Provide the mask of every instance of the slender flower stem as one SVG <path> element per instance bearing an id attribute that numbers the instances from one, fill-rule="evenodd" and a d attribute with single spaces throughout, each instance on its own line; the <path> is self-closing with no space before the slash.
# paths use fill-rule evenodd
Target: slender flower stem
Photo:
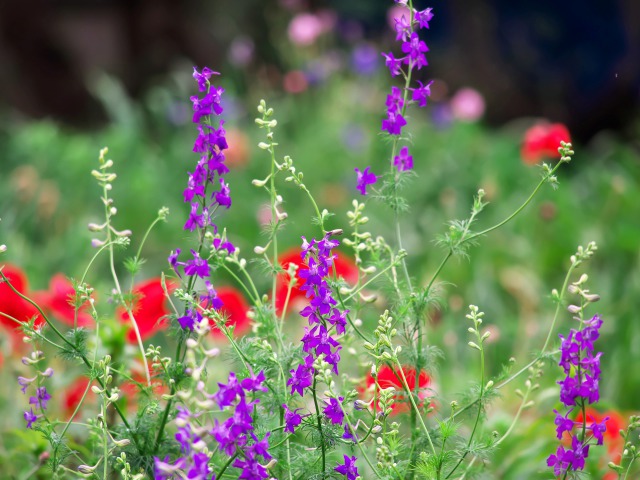
<path id="1" fill-rule="evenodd" d="M 313 398 L 316 411 L 317 419 L 317 424 L 318 428 L 321 438 L 322 466 L 322 478 L 324 479 L 326 476 L 326 451 L 325 440 L 322 425 L 321 415 L 320 410 L 317 399 L 316 389 L 317 381 L 314 374 L 313 388 L 312 386 Z"/>

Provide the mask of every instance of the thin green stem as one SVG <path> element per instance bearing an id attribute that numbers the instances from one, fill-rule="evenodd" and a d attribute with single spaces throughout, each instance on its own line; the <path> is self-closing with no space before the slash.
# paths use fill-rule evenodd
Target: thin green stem
<path id="1" fill-rule="evenodd" d="M 326 449 L 324 435 L 322 427 L 322 423 L 320 410 L 317 399 L 316 389 L 317 381 L 315 375 L 312 388 L 313 397 L 317 418 L 317 424 L 321 439 L 322 468 L 322 478 L 325 479 L 326 463 Z"/>

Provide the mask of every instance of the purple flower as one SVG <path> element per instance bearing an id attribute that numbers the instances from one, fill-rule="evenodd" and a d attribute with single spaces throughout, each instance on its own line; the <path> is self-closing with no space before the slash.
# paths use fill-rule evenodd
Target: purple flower
<path id="1" fill-rule="evenodd" d="M 203 67 L 202 72 L 198 72 L 196 67 L 194 67 L 193 78 L 197 81 L 199 89 L 202 92 L 206 91 L 209 80 L 212 75 L 219 75 L 219 73 L 211 70 L 207 67 Z"/>
<path id="2" fill-rule="evenodd" d="M 392 94 L 388 95 L 385 103 L 388 112 L 396 113 L 400 113 L 403 106 L 404 102 L 402 91 L 400 88 L 394 86 L 392 89 Z"/>
<path id="3" fill-rule="evenodd" d="M 599 423 L 595 421 L 588 427 L 592 432 L 593 436 L 597 441 L 597 445 L 603 445 L 603 434 L 607 431 L 606 422 L 611 418 L 607 416 Z"/>
<path id="4" fill-rule="evenodd" d="M 339 464 L 334 470 L 339 473 L 346 476 L 347 480 L 355 480 L 358 476 L 358 471 L 355 463 L 357 459 L 355 456 L 351 457 L 344 455 L 344 464 Z"/>
<path id="5" fill-rule="evenodd" d="M 557 426 L 556 430 L 558 439 L 562 439 L 563 432 L 571 432 L 574 426 L 574 421 L 568 418 L 569 414 L 571 413 L 573 409 L 570 409 L 565 416 L 562 415 L 556 410 L 553 411 L 557 414 L 556 415 L 555 423 Z"/>
<path id="6" fill-rule="evenodd" d="M 284 417 L 285 425 L 284 432 L 294 433 L 296 427 L 301 424 L 302 420 L 302 416 L 297 413 L 302 408 L 298 408 L 291 411 L 286 404 L 281 404 L 284 409 Z"/>
<path id="7" fill-rule="evenodd" d="M 602 353 L 593 354 L 593 343 L 599 336 L 599 329 L 603 323 L 600 317 L 596 315 L 592 319 L 583 322 L 583 328 L 578 331 L 572 329 L 567 337 L 560 335 L 561 343 L 560 349 L 561 355 L 559 363 L 565 374 L 565 378 L 557 382 L 560 386 L 560 401 L 567 406 L 591 404 L 599 400 L 600 357 Z M 551 455 L 547 460 L 547 464 L 554 467 L 554 473 L 558 476 L 566 474 L 570 470 L 583 470 L 589 450 L 589 445 L 579 440 L 578 433 L 572 432 L 575 426 L 579 430 L 584 430 L 586 423 L 586 419 L 579 423 L 572 421 L 568 418 L 571 410 L 564 416 L 554 410 L 556 414 L 557 436 L 560 440 L 566 431 L 572 438 L 572 450 L 566 450 L 560 445 L 555 455 Z M 606 419 L 600 423 L 594 422 L 588 427 L 599 445 L 603 444 L 603 434 L 606 430 Z"/>
<path id="8" fill-rule="evenodd" d="M 193 256 L 193 259 L 185 263 L 184 273 L 189 276 L 197 276 L 201 278 L 210 277 L 210 268 L 207 260 L 201 258 L 198 252 L 192 249 L 191 252 Z"/>
<path id="9" fill-rule="evenodd" d="M 411 31 L 411 26 L 404 14 L 399 18 L 394 18 L 395 24 L 396 37 L 396 41 L 406 41 L 408 36 Z"/>
<path id="10" fill-rule="evenodd" d="M 409 55 L 410 60 L 415 62 L 419 57 L 429 50 L 425 42 L 421 41 L 417 33 L 413 32 L 407 42 L 406 39 L 402 45 L 402 51 Z"/>
<path id="11" fill-rule="evenodd" d="M 312 355 L 309 355 L 304 359 L 304 363 L 299 365 L 295 370 L 290 370 L 291 376 L 286 384 L 291 387 L 291 396 L 296 391 L 300 396 L 304 396 L 304 389 L 311 386 L 313 382 L 313 375 L 315 372 L 313 365 L 314 360 Z"/>
<path id="12" fill-rule="evenodd" d="M 23 416 L 27 423 L 26 427 L 30 429 L 33 428 L 32 426 L 34 422 L 38 419 L 38 416 L 34 414 L 33 409 L 28 410 L 30 411 L 25 411 L 23 415 Z"/>
<path id="13" fill-rule="evenodd" d="M 357 174 L 357 188 L 363 196 L 367 194 L 367 185 L 375 184 L 377 180 L 377 176 L 370 171 L 370 167 L 366 167 L 362 172 L 357 168 L 354 169 Z"/>
<path id="14" fill-rule="evenodd" d="M 46 387 L 38 387 L 36 391 L 36 396 L 30 396 L 29 403 L 37 408 L 39 408 L 42 410 L 46 410 L 48 401 L 53 397 L 47 392 Z"/>
<path id="15" fill-rule="evenodd" d="M 342 409 L 341 402 L 344 398 L 340 396 L 338 400 L 334 398 L 330 398 L 326 406 L 323 411 L 329 420 L 334 424 L 342 424 L 344 417 L 344 413 Z"/>
<path id="16" fill-rule="evenodd" d="M 385 66 L 388 67 L 392 77 L 394 77 L 401 74 L 401 67 L 403 60 L 403 58 L 398 59 L 394 57 L 393 53 L 389 52 L 388 54 L 384 53 L 380 53 L 385 57 Z"/>
<path id="17" fill-rule="evenodd" d="M 413 169 L 413 157 L 409 154 L 407 145 L 400 149 L 399 155 L 394 156 L 394 164 L 399 172 Z"/>
<path id="18" fill-rule="evenodd" d="M 406 125 L 407 123 L 403 116 L 398 112 L 387 111 L 387 119 L 382 120 L 382 130 L 385 131 L 385 130 L 391 135 L 400 135 L 402 127 Z"/>
<path id="19" fill-rule="evenodd" d="M 21 376 L 18 377 L 18 382 L 21 387 L 21 392 L 26 395 L 26 390 L 31 383 L 36 380 L 37 377 L 30 378 L 26 378 Z"/>
<path id="20" fill-rule="evenodd" d="M 554 468 L 554 474 L 559 477 L 565 474 L 573 463 L 574 457 L 572 450 L 565 450 L 563 446 L 559 445 L 557 450 L 555 454 L 550 455 L 547 460 L 547 465 Z"/>
<path id="21" fill-rule="evenodd" d="M 418 22 L 419 28 L 424 28 L 429 29 L 429 22 L 433 17 L 432 8 L 428 8 L 422 11 L 416 11 L 414 19 Z"/>
<path id="22" fill-rule="evenodd" d="M 417 82 L 421 87 L 412 89 L 412 100 L 418 103 L 419 107 L 425 107 L 427 104 L 427 99 L 431 94 L 430 87 L 433 81 L 431 81 L 424 85 L 419 81 Z"/>

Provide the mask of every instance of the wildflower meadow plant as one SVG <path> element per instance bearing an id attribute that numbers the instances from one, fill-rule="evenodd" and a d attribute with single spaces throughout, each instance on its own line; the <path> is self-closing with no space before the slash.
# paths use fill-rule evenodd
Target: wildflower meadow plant
<path id="1" fill-rule="evenodd" d="M 224 127 L 223 88 L 214 84 L 219 74 L 207 67 L 193 71 L 198 93 L 191 98 L 196 135 L 183 191 L 185 244 L 168 246 L 168 270 L 146 280 L 134 281 L 143 263 L 142 250 L 150 228 L 125 264 L 131 280 L 120 280 L 113 251 L 131 246 L 133 231 L 116 228 L 114 163 L 103 148 L 93 175 L 101 189 L 104 220 L 89 225 L 96 253 L 78 279 L 54 277 L 48 295 L 31 293 L 23 273 L 13 265 L 0 264 L 0 321 L 18 328 L 26 346 L 17 385 L 24 395 L 24 427 L 38 432 L 47 442 L 46 453 L 33 471 L 46 464 L 50 478 L 197 479 L 401 479 L 498 478 L 499 468 L 491 459 L 534 410 L 542 376 L 562 375 L 555 385 L 556 408 L 539 412 L 549 423 L 541 440 L 549 449 L 535 467 L 542 477 L 574 478 L 587 464 L 592 447 L 603 445 L 609 417 L 596 420 L 589 411 L 599 401 L 600 357 L 595 348 L 606 316 L 586 314 L 586 309 L 600 298 L 586 289 L 587 274 L 574 281 L 575 272 L 597 249 L 594 242 L 572 254 L 563 287 L 551 293 L 556 312 L 547 321 L 545 341 L 529 360 L 506 359 L 503 372 L 493 377 L 485 366 L 491 331 L 479 306 L 471 304 L 465 319 L 475 363 L 466 366 L 478 379 L 465 395 L 439 389 L 437 362 L 449 363 L 431 337 L 429 318 L 445 285 L 438 280 L 452 257 L 470 257 L 471 247 L 524 211 L 544 185 L 558 186 L 556 172 L 573 157 L 572 145 L 563 141 L 554 146 L 560 158 L 556 164 L 541 164 L 542 178 L 523 203 L 497 224 L 475 229 L 486 203 L 482 188 L 472 200 L 468 218 L 451 221 L 432 253 L 443 257 L 426 282 L 411 276 L 409 252 L 404 248 L 400 219 L 411 207 L 402 194 L 415 175 L 413 168 L 421 159 L 413 154 L 408 109 L 428 106 L 432 80 L 416 80 L 428 67 L 425 35 L 435 17 L 432 8 L 417 9 L 412 0 L 394 0 L 403 13 L 393 20 L 397 48 L 381 54 L 392 78 L 402 80 L 391 88 L 381 112 L 380 131 L 389 144 L 388 160 L 354 168 L 353 187 L 359 192 L 345 218 L 339 218 L 319 204 L 294 159 L 279 152 L 275 111 L 262 99 L 255 122 L 265 135 L 258 146 L 266 155 L 264 175 L 251 183 L 268 197 L 271 216 L 252 252 L 241 252 L 220 213 L 234 210 L 225 153 L 229 146 Z M 284 183 L 293 185 L 300 196 L 288 201 L 308 202 L 315 215 L 297 249 L 282 250 L 281 234 L 288 227 Z M 639 423 L 634 418 L 625 433 L 625 452 L 609 467 L 623 478 L 638 456 L 629 439 Z M 114 288 L 100 293 L 86 282 L 92 265 L 105 256 Z M 391 209 L 395 221 L 388 232 L 368 231 L 370 204 Z M 67 393 L 50 364 L 55 356 L 80 374 Z M 491 403 L 511 419 L 507 425 L 494 426 L 487 408 Z M 496 399 L 512 385 L 518 400 L 513 408 Z M 147 343 L 157 330 L 166 330 L 168 347 Z M 96 309 L 100 303 L 111 305 L 113 323 Z M 152 227 L 170 213 L 162 207 Z M 57 420 L 50 405 L 64 404 Z M 233 287 L 220 283 L 221 275 L 234 281 Z M 1 246 L 0 253 L 7 255 L 12 245 Z M 567 306 L 571 294 L 580 300 Z M 293 23 L 288 34 L 299 35 Z"/>

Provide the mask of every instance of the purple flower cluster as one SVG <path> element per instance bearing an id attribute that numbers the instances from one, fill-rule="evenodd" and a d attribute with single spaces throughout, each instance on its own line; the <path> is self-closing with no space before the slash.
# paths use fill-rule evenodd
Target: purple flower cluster
<path id="1" fill-rule="evenodd" d="M 305 328 L 305 333 L 302 339 L 304 352 L 308 353 L 304 360 L 295 370 L 291 370 L 292 377 L 288 381 L 293 396 L 294 391 L 303 396 L 305 388 L 312 386 L 314 371 L 313 364 L 315 359 L 322 355 L 325 361 L 331 365 L 335 374 L 338 375 L 339 352 L 341 348 L 340 343 L 331 336 L 330 331 L 334 327 L 337 334 L 345 333 L 347 311 L 342 312 L 336 307 L 337 301 L 333 298 L 331 289 L 326 281 L 333 265 L 334 256 L 331 250 L 339 245 L 339 241 L 330 239 L 331 233 L 327 233 L 320 241 L 313 239 L 309 244 L 303 236 L 302 255 L 309 268 L 300 270 L 299 276 L 305 281 L 300 288 L 311 301 L 299 314 L 307 318 L 309 326 Z"/>
<path id="2" fill-rule="evenodd" d="M 247 401 L 248 394 L 268 390 L 263 384 L 266 378 L 262 370 L 256 377 L 252 372 L 249 378 L 238 381 L 234 372 L 229 373 L 228 384 L 219 384 L 219 391 L 212 397 L 221 409 L 228 407 L 234 407 L 233 415 L 223 423 L 216 421 L 211 433 L 219 444 L 219 449 L 231 457 L 240 453 L 231 465 L 242 470 L 239 479 L 259 480 L 269 477 L 268 471 L 258 460 L 258 455 L 267 461 L 272 459 L 268 452 L 269 447 L 268 440 L 271 433 L 267 433 L 263 439 L 259 440 L 253 432 L 254 428 L 252 415 L 255 406 L 259 400 Z"/>
<path id="3" fill-rule="evenodd" d="M 224 175 L 229 171 L 225 163 L 224 150 L 228 148 L 223 127 L 224 121 L 220 118 L 217 128 L 212 123 L 212 116 L 220 116 L 223 111 L 221 100 L 224 89 L 210 84 L 210 76 L 219 74 L 206 67 L 199 73 L 195 67 L 193 75 L 201 92 L 206 92 L 202 98 L 196 95 L 191 97 L 194 112 L 192 121 L 198 124 L 198 136 L 194 142 L 193 151 L 199 154 L 200 158 L 193 172 L 189 172 L 187 186 L 183 193 L 184 201 L 190 204 L 190 212 L 183 229 L 190 231 L 199 230 L 203 233 L 210 228 L 217 234 L 217 227 L 213 220 L 215 212 L 221 207 L 228 209 L 231 205 L 230 188 L 224 181 Z M 207 303 L 203 307 L 219 309 L 222 304 L 209 280 L 211 269 L 206 259 L 200 257 L 198 252 L 191 250 L 191 259 L 183 262 L 177 260 L 182 250 L 176 249 L 168 258 L 169 263 L 180 278 L 184 275 L 203 279 L 206 289 L 200 300 Z M 178 319 L 181 328 L 192 330 L 194 325 L 203 318 L 196 308 L 189 308 L 184 316 Z M 236 248 L 229 242 L 216 238 L 213 243 L 214 250 L 225 250 L 232 254 Z"/>
<path id="4" fill-rule="evenodd" d="M 401 43 L 402 56 L 397 57 L 391 52 L 381 54 L 385 59 L 385 64 L 389 70 L 392 77 L 402 75 L 409 80 L 413 69 L 419 70 L 428 64 L 425 54 L 429 50 L 425 42 L 420 39 L 415 29 L 429 29 L 429 23 L 433 17 L 432 7 L 421 11 L 413 9 L 409 12 L 409 18 L 404 14 L 394 19 L 395 23 L 396 41 Z M 430 88 L 432 82 L 424 84 L 418 80 L 419 87 L 411 88 L 407 86 L 406 91 L 394 85 L 386 101 L 386 118 L 382 119 L 381 130 L 391 135 L 400 138 L 402 130 L 407 124 L 404 114 L 407 104 L 407 96 L 411 91 L 411 102 L 415 103 L 424 108 L 427 104 L 427 98 L 431 95 Z M 393 164 L 399 172 L 413 169 L 413 157 L 409 154 L 408 147 L 404 145 L 398 155 L 394 155 Z M 357 169 L 357 187 L 362 195 L 367 195 L 366 186 L 376 182 L 377 178 L 367 167 L 363 172 Z M 394 1 L 408 8 L 406 1 L 396 0 Z"/>
<path id="5" fill-rule="evenodd" d="M 267 469 L 259 462 L 258 456 L 268 461 L 272 458 L 268 453 L 269 445 L 268 440 L 270 432 L 261 441 L 255 436 L 252 415 L 258 400 L 248 401 L 247 395 L 268 390 L 263 384 L 266 379 L 263 370 L 257 376 L 251 373 L 249 377 L 239 381 L 234 372 L 230 372 L 227 384 L 219 383 L 218 393 L 206 396 L 217 403 L 220 408 L 234 407 L 233 414 L 224 422 L 220 424 L 216 418 L 214 428 L 194 427 L 194 416 L 185 407 L 179 406 L 176 421 L 178 428 L 175 438 L 179 442 L 183 456 L 171 463 L 167 457 L 163 460 L 155 457 L 155 479 L 166 480 L 177 478 L 185 478 L 203 480 L 216 479 L 208 464 L 209 456 L 201 451 L 203 441 L 200 435 L 207 434 L 213 436 L 220 450 L 230 457 L 236 457 L 231 466 L 242 469 L 238 479 L 257 480 L 269 478 Z"/>
<path id="6" fill-rule="evenodd" d="M 32 429 L 33 425 L 42 415 L 47 408 L 48 404 L 52 397 L 44 386 L 36 387 L 35 395 L 29 397 L 30 410 L 24 411 L 23 416 L 27 423 L 26 427 Z M 38 373 L 35 377 L 29 378 L 18 376 L 18 383 L 21 388 L 21 392 L 25 394 L 28 387 L 37 380 L 39 376 L 46 377 L 51 377 L 53 374 L 53 369 L 49 368 L 44 372 Z M 38 410 L 40 410 L 41 414 L 37 414 Z"/>
<path id="7" fill-rule="evenodd" d="M 328 232 L 321 240 L 312 239 L 310 243 L 303 237 L 301 258 L 308 264 L 308 269 L 301 270 L 299 274 L 304 283 L 300 288 L 311 301 L 299 314 L 308 319 L 308 325 L 302 338 L 303 350 L 307 354 L 303 362 L 295 369 L 290 370 L 291 377 L 286 384 L 291 387 L 291 394 L 297 393 L 304 397 L 304 389 L 312 386 L 315 373 L 313 365 L 316 359 L 322 357 L 332 368 L 333 373 L 338 375 L 341 345 L 332 335 L 340 335 L 345 333 L 347 310 L 341 312 L 326 280 L 331 271 L 335 257 L 331 251 L 339 245 L 339 241 L 331 238 L 332 232 Z M 326 399 L 323 413 L 333 425 L 342 425 L 345 420 L 345 416 L 342 406 L 343 397 Z M 293 433 L 295 427 L 301 423 L 301 416 L 285 407 L 285 429 Z M 347 472 L 357 471 L 354 466 L 338 466 L 335 470 L 346 475 L 350 479 L 356 477 Z M 354 440 L 353 433 L 349 430 L 348 423 L 344 422 L 345 438 Z"/>
<path id="8" fill-rule="evenodd" d="M 410 14 L 411 18 L 407 19 L 405 15 L 395 19 L 396 41 L 401 42 L 401 49 L 405 56 L 396 58 L 392 52 L 382 54 L 385 59 L 385 63 L 393 77 L 403 74 L 408 77 L 414 69 L 420 69 L 428 64 L 425 54 L 428 50 L 427 45 L 419 37 L 413 28 L 429 28 L 429 21 L 433 18 L 432 9 L 428 8 L 422 11 L 413 10 Z M 382 121 L 382 130 L 397 136 L 401 135 L 402 129 L 407 123 L 403 115 L 405 104 L 403 91 L 397 87 L 392 87 L 392 92 L 387 98 L 387 118 Z M 425 85 L 418 81 L 421 87 L 408 89 L 412 92 L 412 101 L 417 102 L 420 107 L 426 106 L 426 99 L 430 94 L 430 88 L 431 82 Z M 403 71 L 403 65 L 406 65 L 406 72 Z"/>
<path id="9" fill-rule="evenodd" d="M 593 342 L 599 338 L 599 330 L 603 322 L 599 316 L 595 316 L 589 320 L 585 321 L 582 329 L 577 331 L 572 328 L 567 338 L 561 336 L 561 358 L 559 363 L 567 377 L 557 383 L 561 386 L 560 395 L 560 400 L 566 407 L 572 407 L 578 406 L 581 410 L 588 404 L 596 403 L 599 399 L 600 359 L 602 352 L 594 353 Z M 590 426 L 586 428 L 586 418 L 581 422 L 576 422 L 569 418 L 572 408 L 564 415 L 554 409 L 556 416 L 555 422 L 556 426 L 557 438 L 561 439 L 566 431 L 571 438 L 571 448 L 565 449 L 563 445 L 559 445 L 556 453 L 549 456 L 547 460 L 548 466 L 553 467 L 555 476 L 565 475 L 570 470 L 583 470 L 589 450 L 590 442 L 594 439 L 599 446 L 603 444 L 603 434 L 606 430 L 607 417 L 601 422 L 592 422 Z M 577 427 L 578 433 L 573 433 L 574 427 Z M 589 431 L 591 436 L 586 436 Z"/>
<path id="10" fill-rule="evenodd" d="M 201 437 L 196 433 L 192 422 L 193 416 L 186 407 L 177 406 L 178 413 L 176 417 L 176 423 L 179 427 L 175 437 L 180 445 L 182 454 L 175 462 L 171 463 L 168 457 L 163 460 L 155 457 L 154 474 L 154 478 L 158 480 L 167 480 L 177 478 L 185 478 L 178 472 L 186 472 L 186 477 L 190 479 L 209 480 L 212 474 L 211 470 L 208 464 L 209 456 L 201 451 L 198 450 L 196 446 L 202 443 Z"/>

